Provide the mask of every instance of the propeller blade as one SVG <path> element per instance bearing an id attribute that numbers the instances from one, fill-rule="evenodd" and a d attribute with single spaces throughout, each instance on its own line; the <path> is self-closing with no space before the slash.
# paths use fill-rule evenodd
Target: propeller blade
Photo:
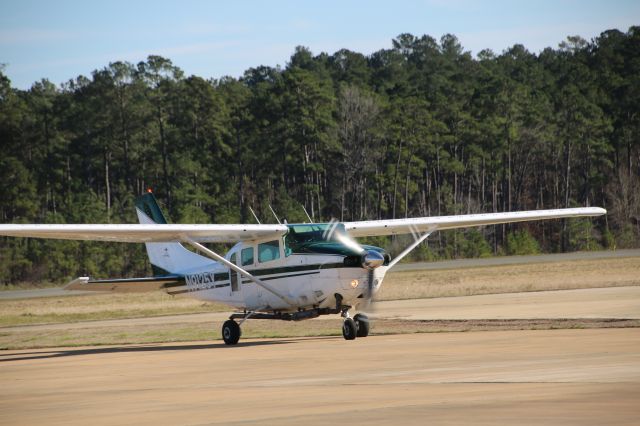
<path id="1" fill-rule="evenodd" d="M 332 218 L 323 234 L 323 238 L 328 241 L 331 240 L 338 242 L 352 250 L 360 256 L 361 266 L 367 270 L 367 277 L 366 284 L 359 307 L 360 310 L 365 309 L 369 311 L 373 311 L 373 298 L 375 287 L 375 274 L 374 270 L 378 267 L 383 265 L 386 259 L 384 255 L 374 250 L 367 250 L 352 237 L 344 228 L 340 227 L 341 223 L 336 219 Z"/>
<path id="2" fill-rule="evenodd" d="M 323 234 L 323 238 L 328 241 L 329 240 L 335 240 L 348 247 L 357 253 L 362 253 L 366 251 L 361 245 L 350 236 L 347 232 L 342 229 L 339 229 L 340 222 L 336 219 L 332 218 L 327 228 Z"/>

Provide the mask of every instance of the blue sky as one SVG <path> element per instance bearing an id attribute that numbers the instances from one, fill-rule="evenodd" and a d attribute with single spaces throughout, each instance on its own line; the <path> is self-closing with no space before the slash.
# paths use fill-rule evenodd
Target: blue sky
<path id="1" fill-rule="evenodd" d="M 427 34 L 437 38 L 446 33 L 456 34 L 465 49 L 475 54 L 486 47 L 498 53 L 516 43 L 524 44 L 530 51 L 537 52 L 548 46 L 555 47 L 569 35 L 580 35 L 589 40 L 607 29 L 616 28 L 626 32 L 630 25 L 640 25 L 640 0 L 475 1 L 471 0 L 371 1 L 277 1 L 162 1 L 158 0 L 60 1 L 3 0 L 0 15 L 0 60 L 15 88 L 28 89 L 34 81 L 46 78 L 57 84 L 106 66 L 110 62 L 120 60 L 136 63 L 151 54 L 158 54 L 169 58 L 187 74 L 218 78 L 224 75 L 240 76 L 248 67 L 285 65 L 297 45 L 308 46 L 314 54 L 324 51 L 330 54 L 343 47 L 366 54 L 391 46 L 391 40 L 401 33 Z"/>

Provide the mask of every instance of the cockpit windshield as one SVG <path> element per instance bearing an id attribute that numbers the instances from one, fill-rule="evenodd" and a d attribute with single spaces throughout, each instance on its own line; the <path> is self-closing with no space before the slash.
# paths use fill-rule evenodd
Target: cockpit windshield
<path id="1" fill-rule="evenodd" d="M 330 224 L 304 224 L 288 225 L 289 231 L 287 235 L 287 242 L 292 245 L 307 243 L 327 242 L 336 241 L 334 237 L 335 233 L 345 233 L 344 225 L 340 223 L 336 224 Z"/>
<path id="2" fill-rule="evenodd" d="M 361 245 L 349 237 L 343 224 L 334 222 L 321 224 L 293 224 L 287 225 L 289 229 L 284 238 L 286 257 L 293 253 L 304 254 L 334 254 L 346 256 L 360 256 L 364 250 L 373 250 L 385 253 L 382 249 L 376 247 L 365 245 Z"/>

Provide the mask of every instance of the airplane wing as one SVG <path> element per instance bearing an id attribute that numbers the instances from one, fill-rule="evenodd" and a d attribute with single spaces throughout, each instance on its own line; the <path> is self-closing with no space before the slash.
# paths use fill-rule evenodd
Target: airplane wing
<path id="1" fill-rule="evenodd" d="M 199 242 L 226 243 L 234 243 L 240 241 L 267 238 L 278 238 L 285 234 L 288 228 L 284 225 L 238 225 L 234 224 L 210 225 L 151 224 L 9 224 L 0 226 L 0 236 L 42 238 L 76 240 L 108 241 L 113 242 L 137 242 L 141 243 L 158 242 L 180 242 L 187 238 Z"/>
<path id="2" fill-rule="evenodd" d="M 370 221 L 348 222 L 344 223 L 345 228 L 351 236 L 356 237 L 392 235 L 397 234 L 422 234 L 433 231 L 517 222 L 562 218 L 598 216 L 606 214 L 606 209 L 595 207 L 577 208 L 546 210 L 512 212 L 429 217 Z"/>
<path id="3" fill-rule="evenodd" d="M 122 242 L 181 242 L 188 238 L 198 242 L 231 243 L 248 240 L 272 238 L 278 238 L 284 235 L 288 229 L 286 225 L 244 225 L 230 224 L 214 225 L 143 224 L 9 224 L 0 226 L 0 236 Z M 355 237 L 432 232 L 436 230 L 441 230 L 497 224 L 548 219 L 572 217 L 597 216 L 606 214 L 606 210 L 598 207 L 579 208 L 496 213 L 383 220 L 345 222 L 344 226 L 351 236 Z"/>

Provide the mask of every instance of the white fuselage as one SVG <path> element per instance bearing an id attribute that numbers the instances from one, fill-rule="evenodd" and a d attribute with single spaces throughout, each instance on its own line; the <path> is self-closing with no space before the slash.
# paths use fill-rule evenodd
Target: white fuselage
<path id="1" fill-rule="evenodd" d="M 343 262 L 345 256 L 337 254 L 291 254 L 286 256 L 281 245 L 276 259 L 260 261 L 257 255 L 242 262 L 241 251 L 251 247 L 256 248 L 259 242 L 245 242 L 236 244 L 224 257 L 271 286 L 279 293 L 286 296 L 295 305 L 290 305 L 281 298 L 242 275 L 217 262 L 213 262 L 209 265 L 182 272 L 185 279 L 184 285 L 169 289 L 169 294 L 184 294 L 200 300 L 220 302 L 246 311 L 270 311 L 293 312 L 298 310 L 316 307 L 321 308 L 332 308 L 336 306 L 336 294 L 340 294 L 344 305 L 356 306 L 362 302 L 368 291 L 369 270 L 359 267 L 346 267 Z M 380 266 L 373 271 L 373 291 L 378 291 L 388 267 Z"/>

